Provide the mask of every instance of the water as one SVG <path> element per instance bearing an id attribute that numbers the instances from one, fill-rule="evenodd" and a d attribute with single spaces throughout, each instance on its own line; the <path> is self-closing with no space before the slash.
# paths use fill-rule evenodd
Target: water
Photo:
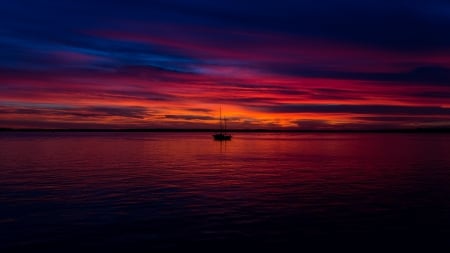
<path id="1" fill-rule="evenodd" d="M 354 248 L 363 249 L 397 247 L 401 249 L 418 247 L 450 249 L 450 134 L 335 134 L 235 133 L 231 142 L 214 142 L 209 133 L 0 133 L 0 251 L 60 252 L 93 250 L 110 251 L 152 251 L 208 250 L 268 249 L 277 250 L 291 248 L 298 250 L 307 247 Z"/>

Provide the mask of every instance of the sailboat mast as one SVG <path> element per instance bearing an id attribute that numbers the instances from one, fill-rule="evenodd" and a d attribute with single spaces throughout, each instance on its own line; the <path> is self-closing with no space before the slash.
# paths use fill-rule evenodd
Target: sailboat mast
<path id="1" fill-rule="evenodd" d="M 228 132 L 227 131 L 227 123 L 225 118 L 225 116 L 223 120 L 224 122 L 224 133 Z"/>
<path id="2" fill-rule="evenodd" d="M 231 140 L 232 136 L 227 134 L 226 132 L 227 130 L 227 125 L 226 118 L 224 117 L 222 117 L 222 110 L 221 105 L 219 109 L 219 114 L 220 132 L 213 135 L 214 140 L 220 141 L 224 141 Z"/>
<path id="3" fill-rule="evenodd" d="M 224 132 L 223 131 L 222 117 L 221 112 L 221 105 L 220 108 L 219 113 L 220 117 L 219 115 L 220 129 L 220 133 Z"/>

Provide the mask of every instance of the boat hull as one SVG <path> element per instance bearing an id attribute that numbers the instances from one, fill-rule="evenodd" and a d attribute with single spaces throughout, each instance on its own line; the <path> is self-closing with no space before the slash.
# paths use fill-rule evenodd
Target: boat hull
<path id="1" fill-rule="evenodd" d="M 213 136 L 214 140 L 221 141 L 226 141 L 231 140 L 232 136 L 231 135 L 221 134 L 214 134 Z"/>

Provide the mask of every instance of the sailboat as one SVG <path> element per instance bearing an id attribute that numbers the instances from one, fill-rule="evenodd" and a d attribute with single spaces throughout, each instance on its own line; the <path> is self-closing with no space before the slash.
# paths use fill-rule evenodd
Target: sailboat
<path id="1" fill-rule="evenodd" d="M 213 135 L 214 140 L 219 141 L 224 141 L 231 140 L 232 136 L 232 135 L 226 133 L 226 119 L 224 118 L 222 118 L 221 111 L 221 107 L 220 109 L 220 113 L 219 122 L 220 128 L 219 132 Z"/>

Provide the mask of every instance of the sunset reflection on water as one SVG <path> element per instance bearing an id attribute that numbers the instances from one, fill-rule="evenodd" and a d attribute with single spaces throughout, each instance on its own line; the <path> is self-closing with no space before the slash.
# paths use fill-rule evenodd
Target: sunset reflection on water
<path id="1" fill-rule="evenodd" d="M 314 242 L 337 241 L 342 244 L 350 243 L 350 238 L 372 243 L 373 237 L 382 242 L 397 242 L 429 236 L 438 245 L 448 246 L 450 215 L 450 156 L 450 134 L 339 134 L 233 133 L 233 141 L 221 142 L 213 141 L 209 133 L 1 133 L 0 138 L 0 220 L 2 236 L 0 249 L 49 251 L 95 249 L 117 250 L 138 248 L 162 250 L 168 249 L 222 247 L 229 249 L 240 247 L 259 248 L 296 246 L 298 242 L 308 245 Z"/>

